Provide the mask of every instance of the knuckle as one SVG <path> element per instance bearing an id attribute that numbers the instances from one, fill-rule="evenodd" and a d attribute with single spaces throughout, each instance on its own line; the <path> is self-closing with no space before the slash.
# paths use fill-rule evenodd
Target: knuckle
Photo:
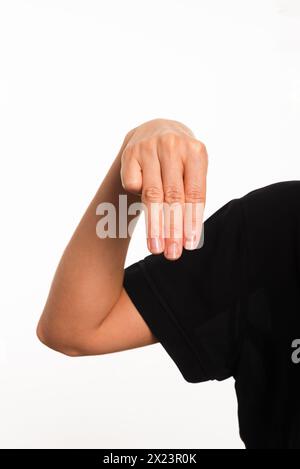
<path id="1" fill-rule="evenodd" d="M 193 152 L 195 154 L 203 156 L 203 155 L 207 154 L 206 148 L 205 144 L 201 141 L 196 139 L 191 139 L 190 142 L 190 147 Z"/>
<path id="2" fill-rule="evenodd" d="M 151 151 L 153 148 L 155 144 L 155 139 L 152 137 L 143 140 L 139 142 L 139 151 Z"/>
<path id="3" fill-rule="evenodd" d="M 205 196 L 203 192 L 200 188 L 196 186 L 192 186 L 187 188 L 185 193 L 185 197 L 187 202 L 205 202 Z"/>
<path id="4" fill-rule="evenodd" d="M 168 203 L 172 203 L 181 202 L 183 199 L 183 194 L 179 187 L 175 186 L 167 186 L 164 190 L 164 197 L 166 202 Z"/>
<path id="5" fill-rule="evenodd" d="M 179 141 L 179 136 L 173 132 L 164 132 L 164 133 L 160 135 L 159 140 L 163 147 L 169 148 L 173 148 Z"/>
<path id="6" fill-rule="evenodd" d="M 147 202 L 154 202 L 161 201 L 163 196 L 162 191 L 159 187 L 155 186 L 148 186 L 150 187 L 146 187 L 143 191 L 143 200 Z"/>
<path id="7" fill-rule="evenodd" d="M 189 157 L 192 162 L 200 162 L 202 167 L 207 170 L 208 162 L 208 154 L 205 146 L 204 143 L 200 142 L 201 141 L 197 141 L 191 145 L 189 149 Z"/>

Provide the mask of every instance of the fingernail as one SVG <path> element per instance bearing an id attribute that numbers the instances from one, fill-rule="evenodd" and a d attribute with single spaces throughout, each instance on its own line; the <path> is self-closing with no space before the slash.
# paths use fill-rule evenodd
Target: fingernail
<path id="1" fill-rule="evenodd" d="M 151 252 L 153 252 L 158 253 L 162 251 L 162 244 L 160 238 L 151 238 L 150 241 L 150 248 Z"/>
<path id="2" fill-rule="evenodd" d="M 196 248 L 197 246 L 197 237 L 194 235 L 193 237 L 185 240 L 185 246 L 184 244 L 185 249 L 190 250 L 192 250 Z"/>
<path id="3" fill-rule="evenodd" d="M 178 252 L 177 245 L 176 243 L 172 243 L 168 246 L 167 251 L 167 256 L 172 259 L 176 259 L 178 256 Z"/>

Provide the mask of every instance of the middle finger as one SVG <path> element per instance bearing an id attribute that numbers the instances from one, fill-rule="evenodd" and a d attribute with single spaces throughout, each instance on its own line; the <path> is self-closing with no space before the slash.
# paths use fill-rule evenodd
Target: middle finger
<path id="1" fill-rule="evenodd" d="M 167 258 L 171 260 L 177 259 L 182 255 L 183 233 L 184 186 L 183 181 L 183 166 L 181 160 L 178 158 L 175 157 L 171 158 L 163 158 L 161 161 L 161 168 L 164 197 L 164 220 L 165 248 L 164 253 Z"/>

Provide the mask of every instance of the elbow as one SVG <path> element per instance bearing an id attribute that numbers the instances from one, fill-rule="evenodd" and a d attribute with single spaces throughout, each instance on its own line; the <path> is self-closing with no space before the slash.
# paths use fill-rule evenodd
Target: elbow
<path id="1" fill-rule="evenodd" d="M 40 342 L 44 345 L 53 350 L 69 357 L 77 357 L 89 355 L 86 351 L 86 348 L 80 345 L 79 341 L 76 341 L 70 338 L 69 334 L 63 331 L 46 326 L 42 320 L 40 320 L 37 326 L 36 331 L 36 335 Z"/>

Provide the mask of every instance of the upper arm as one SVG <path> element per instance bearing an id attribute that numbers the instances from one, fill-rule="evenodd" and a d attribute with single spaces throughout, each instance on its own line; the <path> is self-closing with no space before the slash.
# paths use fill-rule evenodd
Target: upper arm
<path id="1" fill-rule="evenodd" d="M 76 306 L 76 312 L 65 301 L 65 305 L 69 310 L 69 320 L 59 327 L 53 323 L 51 328 L 54 333 L 54 340 L 45 341 L 53 348 L 69 355 L 98 355 L 130 349 L 152 344 L 159 341 L 178 367 L 185 379 L 190 382 L 198 382 L 210 379 L 223 379 L 232 375 L 238 351 L 239 337 L 239 321 L 241 302 L 243 274 L 241 260 L 245 258 L 244 225 L 242 221 L 240 204 L 235 199 L 222 207 L 205 222 L 205 243 L 201 248 L 192 251 L 184 250 L 182 256 L 176 261 L 169 261 L 162 255 L 150 255 L 126 268 L 124 272 L 123 286 L 113 307 L 110 306 L 108 314 L 90 327 L 83 327 L 79 321 L 72 329 L 73 318 L 92 307 L 96 319 L 101 296 L 93 294 L 99 287 L 99 281 L 84 295 L 85 302 L 74 301 L 72 294 L 72 305 Z M 94 299 L 92 305 L 89 304 L 90 297 Z M 59 301 L 58 307 L 62 307 Z"/>

